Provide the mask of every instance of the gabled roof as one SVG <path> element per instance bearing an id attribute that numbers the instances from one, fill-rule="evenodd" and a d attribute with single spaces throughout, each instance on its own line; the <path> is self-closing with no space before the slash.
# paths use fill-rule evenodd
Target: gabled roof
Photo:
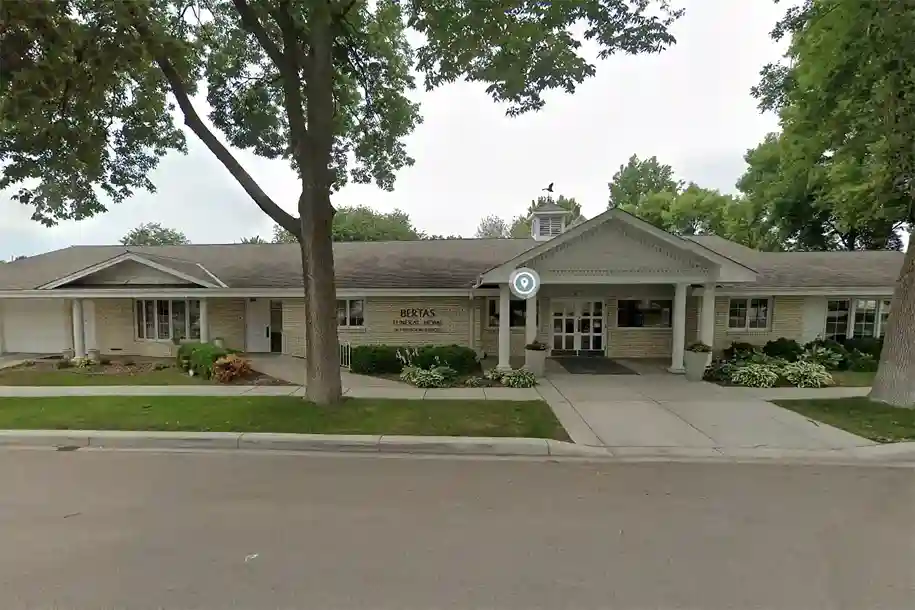
<path id="1" fill-rule="evenodd" d="M 98 263 L 93 264 L 40 285 L 35 288 L 43 290 L 52 290 L 89 277 L 103 270 L 112 268 L 123 263 L 131 261 L 187 282 L 205 288 L 227 287 L 219 279 L 199 263 L 150 253 L 139 254 L 127 246 L 122 252 Z"/>
<path id="2" fill-rule="evenodd" d="M 561 214 L 572 214 L 568 209 L 564 208 L 553 202 L 549 201 L 544 201 L 544 202 L 535 207 L 532 211 L 532 215 L 538 213 Z"/>

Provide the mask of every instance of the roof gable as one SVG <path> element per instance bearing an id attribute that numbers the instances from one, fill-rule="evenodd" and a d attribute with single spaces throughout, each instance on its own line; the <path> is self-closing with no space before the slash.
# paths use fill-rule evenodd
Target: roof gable
<path id="1" fill-rule="evenodd" d="M 198 263 L 151 255 L 141 256 L 128 250 L 118 255 L 55 279 L 37 287 L 40 290 L 50 290 L 74 284 L 83 285 L 107 284 L 122 285 L 128 284 L 139 285 L 156 285 L 173 284 L 194 286 L 200 288 L 218 288 L 227 286 Z"/>

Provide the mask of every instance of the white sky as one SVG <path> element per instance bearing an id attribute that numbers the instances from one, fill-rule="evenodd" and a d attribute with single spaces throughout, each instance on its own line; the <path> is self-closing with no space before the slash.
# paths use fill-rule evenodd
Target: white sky
<path id="1" fill-rule="evenodd" d="M 332 199 L 336 206 L 364 204 L 383 211 L 405 209 L 419 228 L 430 233 L 472 236 L 481 217 L 494 213 L 508 218 L 521 213 L 546 184 L 554 181 L 556 192 L 577 198 L 588 218 L 607 208 L 607 184 L 615 171 L 632 155 L 653 156 L 673 166 L 680 178 L 729 192 L 744 169 L 743 155 L 778 125 L 773 115 L 760 115 L 750 92 L 763 65 L 778 58 L 782 49 L 768 38 L 768 32 L 787 7 L 767 0 L 679 0 L 688 12 L 674 28 L 679 44 L 661 55 L 632 57 L 620 56 L 598 64 L 598 74 L 573 95 L 551 94 L 546 110 L 514 119 L 488 98 L 482 85 L 459 83 L 419 96 L 425 121 L 407 141 L 416 165 L 401 172 L 393 193 L 362 185 L 346 187 Z M 141 193 L 94 219 L 46 228 L 30 220 L 31 210 L 0 195 L 0 258 L 29 255 L 74 244 L 116 243 L 128 230 L 142 222 L 158 222 L 185 232 L 193 243 L 230 243 L 257 233 L 269 238 L 272 223 L 248 198 L 231 177 L 191 133 L 187 157 L 176 153 L 164 159 L 152 177 L 159 190 L 157 194 Z M 280 205 L 293 210 L 297 194 L 295 176 L 284 161 L 272 162 L 239 151 L 241 162 Z"/>

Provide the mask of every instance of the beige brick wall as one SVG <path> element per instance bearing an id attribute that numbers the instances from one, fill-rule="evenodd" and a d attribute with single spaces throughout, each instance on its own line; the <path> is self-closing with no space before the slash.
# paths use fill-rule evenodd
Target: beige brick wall
<path id="1" fill-rule="evenodd" d="M 472 303 L 469 298 L 457 297 L 366 297 L 364 301 L 364 327 L 351 329 L 342 328 L 338 330 L 340 342 L 348 342 L 354 345 L 369 344 L 413 345 L 434 344 L 447 344 L 470 345 L 470 310 Z M 304 305 L 302 299 L 284 300 L 283 315 L 284 353 L 300 356 L 305 356 Z M 442 322 L 436 326 L 405 326 L 394 323 L 402 319 L 400 311 L 408 309 L 429 309 L 435 312 L 434 320 Z M 435 328 L 427 331 L 407 330 L 417 328 Z"/>
<path id="2" fill-rule="evenodd" d="M 136 339 L 134 299 L 94 299 L 96 320 L 96 335 L 98 347 L 102 353 L 157 357 L 167 357 L 171 355 L 173 346 L 171 341 L 149 341 Z M 244 299 L 208 299 L 208 313 L 211 338 L 222 337 L 229 348 L 244 349 Z"/>
<path id="3" fill-rule="evenodd" d="M 715 333 L 714 350 L 722 350 L 728 347 L 735 341 L 751 343 L 755 345 L 762 345 L 771 340 L 783 337 L 801 340 L 803 332 L 804 305 L 806 297 L 779 296 L 770 299 L 772 310 L 770 314 L 771 323 L 769 330 L 753 330 L 749 331 L 728 329 L 728 319 L 729 297 L 720 297 L 716 298 Z"/>

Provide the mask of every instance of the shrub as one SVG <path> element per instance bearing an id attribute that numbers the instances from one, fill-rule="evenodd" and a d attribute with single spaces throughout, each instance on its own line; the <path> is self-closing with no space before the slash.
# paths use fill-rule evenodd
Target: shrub
<path id="1" fill-rule="evenodd" d="M 71 362 L 67 359 L 63 359 L 56 362 L 55 365 L 57 369 L 64 369 L 71 368 L 72 366 Z"/>
<path id="2" fill-rule="evenodd" d="M 876 372 L 879 367 L 879 362 L 878 358 L 869 353 L 865 353 L 855 350 L 849 356 L 848 361 L 850 370 L 858 372 Z"/>
<path id="3" fill-rule="evenodd" d="M 817 388 L 833 384 L 833 378 L 823 365 L 814 362 L 806 361 L 791 362 L 783 367 L 781 374 L 788 382 L 797 387 L 804 388 Z"/>
<path id="4" fill-rule="evenodd" d="M 850 354 L 844 345 L 834 340 L 819 338 L 804 345 L 805 351 L 808 353 L 817 348 L 825 348 L 839 355 L 840 359 L 838 363 L 834 368 L 838 370 L 844 370 L 848 368 L 849 363 L 848 359 Z"/>
<path id="5" fill-rule="evenodd" d="M 422 369 L 418 367 L 409 366 L 404 368 L 400 375 L 401 380 L 414 386 L 420 388 L 438 388 L 447 387 L 449 384 L 445 377 L 440 370 L 434 369 Z"/>
<path id="6" fill-rule="evenodd" d="M 758 348 L 752 344 L 744 342 L 735 342 L 729 347 L 724 350 L 722 355 L 725 360 L 741 360 L 746 359 L 755 353 L 758 353 Z"/>
<path id="7" fill-rule="evenodd" d="M 236 354 L 226 354 L 216 360 L 212 367 L 212 378 L 219 383 L 228 383 L 234 380 L 245 377 L 251 373 L 250 361 Z"/>
<path id="8" fill-rule="evenodd" d="M 442 376 L 447 384 L 451 384 L 455 381 L 458 375 L 457 371 L 453 368 L 448 366 L 436 366 L 431 369 Z"/>
<path id="9" fill-rule="evenodd" d="M 827 347 L 818 346 L 808 347 L 802 356 L 803 361 L 819 364 L 830 370 L 836 370 L 840 368 L 845 358 L 842 354 Z"/>
<path id="10" fill-rule="evenodd" d="M 883 343 L 883 339 L 870 337 L 855 337 L 847 339 L 844 343 L 844 347 L 851 354 L 857 351 L 871 356 L 875 359 L 879 360 L 882 351 Z"/>
<path id="11" fill-rule="evenodd" d="M 762 388 L 769 388 L 774 386 L 779 380 L 779 373 L 774 366 L 765 364 L 744 364 L 735 368 L 732 373 L 731 378 L 731 382 L 736 385 L 747 387 Z"/>
<path id="12" fill-rule="evenodd" d="M 465 379 L 464 384 L 465 386 L 474 388 L 481 387 L 489 387 L 489 380 L 482 377 L 472 376 Z"/>
<path id="13" fill-rule="evenodd" d="M 456 345 L 430 345 L 418 348 L 413 364 L 422 368 L 427 369 L 438 366 L 446 366 L 455 370 L 457 374 L 464 375 L 475 373 L 480 370 L 480 365 L 475 351 L 468 347 Z"/>
<path id="14" fill-rule="evenodd" d="M 779 338 L 766 343 L 763 348 L 763 353 L 769 356 L 777 358 L 781 358 L 789 362 L 796 362 L 804 352 L 804 348 L 795 340 L 786 338 Z"/>
<path id="15" fill-rule="evenodd" d="M 82 357 L 80 358 L 75 358 L 70 361 L 71 365 L 78 368 L 87 368 L 92 365 L 92 361 L 87 357 Z"/>
<path id="16" fill-rule="evenodd" d="M 502 384 L 508 387 L 517 388 L 530 388 L 536 386 L 537 384 L 536 376 L 531 372 L 525 369 L 516 369 L 514 370 L 505 372 L 502 376 L 501 379 Z"/>
<path id="17" fill-rule="evenodd" d="M 484 374 L 484 378 L 491 381 L 501 381 L 506 372 L 494 367 L 488 370 Z"/>
<path id="18" fill-rule="evenodd" d="M 718 383 L 727 383 L 731 381 L 731 377 L 734 370 L 738 365 L 732 361 L 721 359 L 716 359 L 707 367 L 703 377 L 704 380 Z"/>
<path id="19" fill-rule="evenodd" d="M 178 349 L 184 349 L 186 345 L 192 346 L 188 350 L 187 365 L 189 369 L 194 371 L 194 374 L 210 380 L 213 376 L 215 362 L 229 354 L 226 350 L 211 343 L 194 343 L 183 345 Z"/>
<path id="20" fill-rule="evenodd" d="M 405 349 L 387 345 L 361 345 L 352 347 L 351 352 L 350 370 L 354 373 L 363 374 L 399 374 L 406 364 L 398 358 L 399 350 Z"/>

